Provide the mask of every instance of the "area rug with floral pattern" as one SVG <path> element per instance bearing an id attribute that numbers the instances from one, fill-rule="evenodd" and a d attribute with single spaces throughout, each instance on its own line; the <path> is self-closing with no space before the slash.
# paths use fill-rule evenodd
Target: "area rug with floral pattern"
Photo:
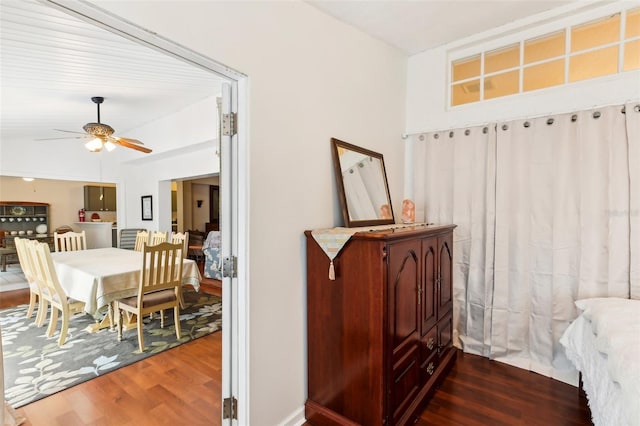
<path id="1" fill-rule="evenodd" d="M 17 408 L 83 382 L 203 336 L 221 330 L 222 303 L 220 297 L 196 291 L 184 291 L 185 308 L 180 310 L 181 340 L 176 339 L 172 310 L 165 311 L 165 326 L 161 329 L 159 313 L 144 319 L 144 336 L 145 352 L 139 353 L 136 328 L 123 332 L 122 342 L 117 340 L 117 331 L 106 329 L 91 334 L 84 329 L 95 321 L 89 314 L 78 314 L 71 318 L 66 342 L 60 348 L 57 344 L 60 327 L 60 319 L 56 331 L 51 338 L 47 338 L 46 333 L 48 322 L 42 327 L 35 326 L 35 312 L 31 318 L 26 318 L 28 304 L 0 310 L 0 325 L 3 353 L 5 398 L 13 407 Z"/>

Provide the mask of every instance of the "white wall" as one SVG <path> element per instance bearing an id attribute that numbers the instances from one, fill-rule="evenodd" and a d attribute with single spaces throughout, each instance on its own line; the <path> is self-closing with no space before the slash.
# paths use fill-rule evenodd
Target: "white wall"
<path id="1" fill-rule="evenodd" d="M 126 2 L 96 2 L 102 7 L 158 34 L 249 75 L 249 123 L 250 193 L 249 229 L 250 321 L 249 338 L 250 422 L 256 425 L 274 425 L 299 420 L 306 395 L 305 257 L 303 230 L 342 225 L 330 153 L 330 138 L 335 137 L 384 154 L 395 211 L 398 215 L 401 200 L 403 148 L 400 136 L 404 129 L 404 102 L 406 59 L 402 53 L 349 27 L 301 2 L 240 2 L 130 1 Z"/>
<path id="2" fill-rule="evenodd" d="M 205 231 L 205 223 L 209 222 L 209 185 L 199 184 L 192 184 L 192 197 L 191 204 L 192 202 L 193 222 L 192 229 L 203 231 Z M 201 207 L 197 207 L 197 200 L 202 200 L 202 204 Z"/>
<path id="3" fill-rule="evenodd" d="M 448 51 L 460 48 L 479 53 L 481 47 L 468 47 L 478 43 L 495 46 L 504 46 L 519 40 L 538 36 L 580 22 L 586 22 L 620 9 L 624 4 L 618 2 L 601 7 L 572 13 L 567 16 L 553 19 L 554 12 L 547 12 L 527 19 L 527 29 L 521 32 L 513 30 L 526 22 L 511 24 L 409 57 L 408 63 L 406 108 L 407 112 L 406 130 L 408 134 L 468 126 L 503 120 L 575 111 L 605 105 L 622 103 L 640 98 L 640 71 L 634 71 L 537 91 L 490 100 L 451 108 L 447 107 L 447 97 Z M 557 9 L 555 13 L 566 13 L 567 9 L 584 7 L 578 2 L 570 6 Z"/>
<path id="4" fill-rule="evenodd" d="M 136 154 L 125 153 L 123 149 L 118 149 L 110 153 L 93 153 L 88 151 L 83 147 L 82 142 L 65 140 L 47 141 L 40 141 L 22 140 L 17 143 L 7 143 L 4 139 L 0 143 L 0 175 L 5 176 L 30 177 L 49 179 L 103 182 L 116 182 L 119 171 L 118 161 L 134 158 Z"/>
<path id="5" fill-rule="evenodd" d="M 208 175 L 219 172 L 219 159 L 216 153 L 217 141 L 211 140 L 205 142 L 173 150 L 170 156 L 162 156 L 150 157 L 127 163 L 122 165 L 118 185 L 118 206 L 124 205 L 128 207 L 123 210 L 118 207 L 118 228 L 142 228 L 165 231 L 171 230 L 171 180 Z M 152 195 L 153 221 L 143 221 L 141 217 L 141 196 Z"/>
<path id="6" fill-rule="evenodd" d="M 126 131 L 127 136 L 141 140 L 156 153 L 170 153 L 178 147 L 210 141 L 217 138 L 217 132 L 218 112 L 216 100 L 216 96 L 211 96 L 174 113 L 166 117 L 161 118 L 134 129 Z"/>

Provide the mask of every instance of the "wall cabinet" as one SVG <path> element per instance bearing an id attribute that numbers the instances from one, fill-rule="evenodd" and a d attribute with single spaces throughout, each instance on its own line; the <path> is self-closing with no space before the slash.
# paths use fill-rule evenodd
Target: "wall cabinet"
<path id="1" fill-rule="evenodd" d="M 87 185 L 84 188 L 84 209 L 87 211 L 116 211 L 116 187 L 93 186 Z"/>
<path id="2" fill-rule="evenodd" d="M 419 226 L 383 231 L 361 232 L 354 234 L 334 260 L 336 280 L 328 278 L 329 259 L 307 230 L 308 390 L 306 417 L 311 425 L 348 424 L 375 425 L 403 425 L 413 423 L 434 391 L 455 361 L 456 351 L 452 345 L 452 290 L 451 286 L 452 232 L 456 225 L 428 227 Z"/>

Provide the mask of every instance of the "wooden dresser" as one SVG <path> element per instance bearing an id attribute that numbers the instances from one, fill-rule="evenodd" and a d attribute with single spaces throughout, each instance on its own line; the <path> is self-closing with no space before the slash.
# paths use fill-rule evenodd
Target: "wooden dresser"
<path id="1" fill-rule="evenodd" d="M 452 346 L 452 291 L 451 278 L 453 225 L 441 226 L 416 226 L 380 231 L 360 232 L 353 235 L 334 260 L 335 280 L 329 280 L 329 259 L 309 231 L 305 232 L 307 245 L 308 398 L 305 409 L 306 418 L 311 425 L 399 425 L 412 424 L 455 361 L 456 351 Z"/>

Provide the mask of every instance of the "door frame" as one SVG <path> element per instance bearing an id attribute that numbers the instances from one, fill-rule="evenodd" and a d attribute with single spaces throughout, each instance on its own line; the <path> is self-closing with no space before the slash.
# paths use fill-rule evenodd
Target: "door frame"
<path id="1" fill-rule="evenodd" d="M 226 254 L 223 246 L 222 256 L 235 256 L 237 260 L 237 278 L 225 278 L 223 285 L 232 286 L 233 291 L 225 291 L 234 297 L 225 298 L 223 292 L 223 309 L 234 313 L 235 324 L 224 324 L 223 345 L 223 366 L 225 355 L 231 362 L 231 368 L 222 368 L 222 385 L 228 384 L 221 389 L 222 398 L 234 397 L 238 400 L 237 411 L 237 419 L 224 419 L 222 425 L 248 424 L 249 416 L 249 355 L 247 351 L 248 345 L 248 256 L 248 202 L 249 198 L 247 109 L 248 101 L 248 78 L 245 74 L 117 16 L 95 5 L 78 0 L 39 0 L 40 2 L 60 10 L 106 30 L 225 78 L 231 86 L 231 110 L 237 114 L 237 134 L 232 138 L 232 144 L 224 154 L 234 157 L 229 163 L 233 169 L 228 171 L 234 178 L 233 187 L 227 193 L 232 200 L 231 207 L 228 211 L 230 220 L 220 221 L 221 239 L 229 241 Z"/>

